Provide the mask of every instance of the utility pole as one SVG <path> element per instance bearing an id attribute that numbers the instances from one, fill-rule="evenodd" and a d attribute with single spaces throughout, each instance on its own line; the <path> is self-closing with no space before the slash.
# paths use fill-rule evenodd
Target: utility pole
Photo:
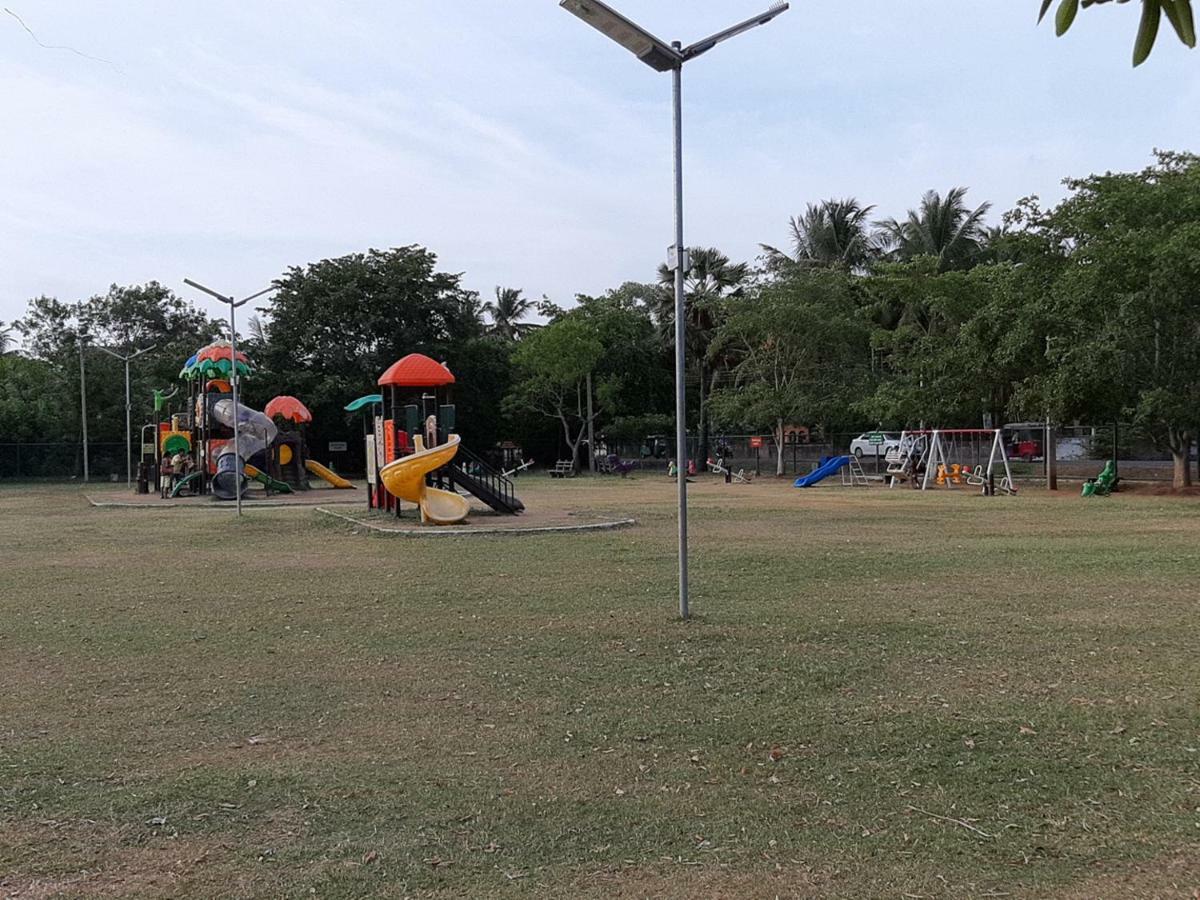
<path id="1" fill-rule="evenodd" d="M 237 301 L 231 296 L 226 296 L 192 280 L 185 278 L 184 283 L 219 300 L 229 306 L 231 365 L 231 392 L 233 408 L 233 435 L 235 462 L 235 490 L 236 514 L 240 519 L 242 512 L 242 496 L 241 485 L 243 474 L 239 440 L 240 424 L 238 396 L 237 347 L 235 310 L 250 301 L 273 291 L 274 287 L 267 288 Z"/>
<path id="2" fill-rule="evenodd" d="M 596 472 L 596 456 L 594 440 L 593 415 L 593 401 L 592 374 L 590 369 L 586 377 L 587 403 L 587 429 L 589 452 L 589 471 L 593 476 Z"/>
<path id="3" fill-rule="evenodd" d="M 86 396 L 86 384 L 84 354 L 84 348 L 86 340 L 86 332 L 81 330 L 78 335 L 79 345 L 80 389 L 81 425 L 83 472 L 83 480 L 85 484 L 89 482 L 89 465 L 88 442 Z"/>
<path id="4" fill-rule="evenodd" d="M 131 412 L 130 362 L 143 354 L 155 349 L 157 345 L 152 345 L 137 351 L 130 355 L 124 356 L 106 348 L 100 347 L 102 351 L 124 363 L 125 381 L 126 440 L 126 454 L 127 488 L 132 486 L 132 454 L 131 443 L 132 439 Z"/>
<path id="5" fill-rule="evenodd" d="M 687 476 L 689 455 L 687 445 L 685 367 L 685 332 L 686 314 L 684 290 L 685 274 L 688 268 L 684 237 L 682 130 L 682 70 L 685 63 L 709 51 L 718 44 L 752 29 L 767 24 L 790 7 L 787 2 L 778 2 L 762 13 L 685 47 L 678 40 L 667 44 L 621 14 L 601 0 L 560 0 L 560 6 L 635 55 L 645 64 L 657 72 L 672 72 L 674 231 L 674 243 L 669 252 L 669 267 L 674 273 L 675 392 L 678 517 L 678 596 L 680 617 L 686 620 L 689 616 L 688 575 Z"/>
<path id="6" fill-rule="evenodd" d="M 1047 408 L 1045 430 L 1043 444 L 1043 451 L 1047 491 L 1058 491 L 1057 474 L 1057 433 L 1052 421 L 1049 408 Z M 1045 341 L 1045 356 L 1049 359 L 1053 338 L 1047 334 Z"/>

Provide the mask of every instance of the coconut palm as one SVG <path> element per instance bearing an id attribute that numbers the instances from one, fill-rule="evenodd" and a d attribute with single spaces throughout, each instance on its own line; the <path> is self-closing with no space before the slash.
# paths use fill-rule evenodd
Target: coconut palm
<path id="1" fill-rule="evenodd" d="M 969 268 L 977 262 L 986 236 L 983 222 L 991 204 L 985 203 L 972 210 L 965 203 L 967 188 L 954 186 L 944 197 L 932 190 L 926 192 L 918 209 L 909 211 L 906 220 L 887 219 L 878 223 L 889 257 L 898 260 L 910 260 L 922 256 L 936 257 L 939 272 Z"/>
<path id="2" fill-rule="evenodd" d="M 874 206 L 862 206 L 854 197 L 840 200 L 832 199 L 808 205 L 803 215 L 790 220 L 793 250 L 790 254 L 768 245 L 761 245 L 766 254 L 768 266 L 777 271 L 793 265 L 816 268 L 836 268 L 848 271 L 862 271 L 879 255 L 878 241 L 870 226 L 869 218 Z"/>
<path id="3" fill-rule="evenodd" d="M 689 268 L 685 278 L 685 351 L 690 365 L 695 367 L 699 389 L 700 461 L 706 460 L 708 455 L 708 421 L 707 398 L 722 369 L 721 361 L 712 359 L 710 353 L 714 335 L 723 318 L 723 300 L 740 295 L 750 277 L 750 267 L 745 263 L 732 263 L 727 255 L 715 248 L 692 248 L 688 250 Z M 654 312 L 664 345 L 674 346 L 674 292 L 664 289 L 658 295 Z M 674 283 L 674 273 L 663 264 L 658 271 L 659 283 L 665 286 Z"/>
<path id="4" fill-rule="evenodd" d="M 529 315 L 535 306 L 534 301 L 524 298 L 520 289 L 497 287 L 495 289 L 495 300 L 485 303 L 482 308 L 492 321 L 489 332 L 507 340 L 516 341 L 535 327 L 532 323 L 524 323 L 520 320 Z"/>
<path id="5" fill-rule="evenodd" d="M 0 321 L 0 355 L 6 355 L 12 349 L 15 344 L 15 340 L 12 335 L 11 328 Z"/>
<path id="6" fill-rule="evenodd" d="M 248 329 L 251 339 L 260 345 L 267 345 L 269 338 L 268 331 L 268 327 L 259 315 L 255 314 L 248 319 Z"/>

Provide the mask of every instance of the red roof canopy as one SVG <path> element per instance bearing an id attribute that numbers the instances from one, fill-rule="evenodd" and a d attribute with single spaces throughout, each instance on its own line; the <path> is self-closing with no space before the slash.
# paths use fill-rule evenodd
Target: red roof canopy
<path id="1" fill-rule="evenodd" d="M 455 383 L 455 377 L 444 365 L 424 355 L 415 353 L 406 356 L 394 363 L 378 380 L 378 384 L 382 386 L 409 387 L 438 387 Z"/>
<path id="2" fill-rule="evenodd" d="M 305 405 L 297 398 L 287 395 L 281 395 L 271 400 L 263 410 L 269 419 L 278 416 L 299 424 L 312 422 L 312 415 Z"/>

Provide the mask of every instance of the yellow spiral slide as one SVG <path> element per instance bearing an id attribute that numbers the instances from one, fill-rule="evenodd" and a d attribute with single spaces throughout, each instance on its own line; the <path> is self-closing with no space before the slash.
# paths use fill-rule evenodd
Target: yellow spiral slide
<path id="1" fill-rule="evenodd" d="M 387 490 L 398 499 L 419 505 L 422 522 L 443 525 L 460 523 L 468 516 L 469 502 L 454 492 L 429 487 L 425 480 L 426 475 L 447 465 L 457 453 L 460 440 L 458 435 L 450 434 L 445 444 L 425 449 L 422 438 L 418 435 L 414 439 L 416 452 L 386 465 L 380 471 L 381 480 Z"/>

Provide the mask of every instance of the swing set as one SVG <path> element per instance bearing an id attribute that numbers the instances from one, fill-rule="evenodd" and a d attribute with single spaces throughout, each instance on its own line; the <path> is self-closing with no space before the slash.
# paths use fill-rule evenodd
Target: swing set
<path id="1" fill-rule="evenodd" d="M 925 491 L 931 487 L 951 487 L 964 485 L 980 487 L 985 495 L 994 495 L 996 489 L 1011 495 L 1016 493 L 1002 431 L 998 429 L 935 429 L 902 432 L 899 445 L 887 453 L 889 487 L 906 482 Z M 1002 467 L 1003 473 L 998 485 L 994 479 Z M 983 461 L 984 447 L 988 447 L 986 465 Z"/>

